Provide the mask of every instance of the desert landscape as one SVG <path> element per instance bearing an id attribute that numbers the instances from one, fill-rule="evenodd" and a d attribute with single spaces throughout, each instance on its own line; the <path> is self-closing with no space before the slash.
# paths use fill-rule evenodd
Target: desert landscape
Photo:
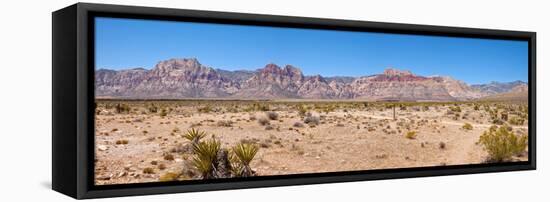
<path id="1" fill-rule="evenodd" d="M 288 65 L 282 68 L 272 63 L 254 71 L 228 71 L 204 66 L 195 59 L 172 59 L 160 62 L 151 70 L 139 68 L 120 70 L 96 70 L 95 158 L 95 183 L 99 185 L 258 176 L 417 167 L 527 161 L 528 111 L 527 84 L 520 81 L 505 83 L 492 82 L 487 84 L 470 85 L 446 76 L 421 76 L 405 70 L 389 69 L 379 74 L 357 77 L 324 77 L 320 75 L 306 76 L 298 68 Z"/>

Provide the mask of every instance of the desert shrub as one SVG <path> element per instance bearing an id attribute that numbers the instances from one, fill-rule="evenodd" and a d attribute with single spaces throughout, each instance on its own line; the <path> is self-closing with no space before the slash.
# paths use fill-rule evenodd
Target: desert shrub
<path id="1" fill-rule="evenodd" d="M 200 142 L 193 145 L 193 152 L 197 155 L 193 158 L 192 163 L 195 168 L 201 175 L 203 179 L 211 179 L 215 177 L 214 170 L 214 162 L 216 159 L 216 157 L 221 148 L 221 143 L 212 138 L 211 140 L 207 141 Z"/>
<path id="2" fill-rule="evenodd" d="M 235 156 L 234 159 L 235 163 L 233 166 L 234 171 L 236 176 L 243 177 L 248 177 L 253 175 L 254 173 L 250 166 L 250 163 L 254 158 L 259 149 L 256 145 L 252 144 L 241 143 L 232 148 L 232 150 Z"/>
<path id="3" fill-rule="evenodd" d="M 221 120 L 217 122 L 217 126 L 224 127 L 231 127 L 233 123 L 231 122 L 233 121 L 225 120 Z"/>
<path id="4" fill-rule="evenodd" d="M 269 106 L 261 104 L 259 106 L 258 104 L 257 110 L 262 111 L 269 111 L 270 110 Z"/>
<path id="5" fill-rule="evenodd" d="M 258 123 L 263 126 L 268 125 L 270 124 L 269 120 L 266 118 L 262 118 L 264 117 L 258 119 Z"/>
<path id="6" fill-rule="evenodd" d="M 161 164 L 158 165 L 158 167 L 161 171 L 162 170 L 166 169 L 166 165 L 161 163 Z"/>
<path id="7" fill-rule="evenodd" d="M 513 125 L 523 125 L 525 123 L 525 119 L 514 116 L 510 118 L 508 122 Z"/>
<path id="8" fill-rule="evenodd" d="M 467 130 L 473 130 L 473 126 L 471 124 L 467 123 L 465 123 L 462 127 L 462 129 Z"/>
<path id="9" fill-rule="evenodd" d="M 461 107 L 459 106 L 451 106 L 449 107 L 450 111 L 458 113 L 462 112 L 461 111 Z"/>
<path id="10" fill-rule="evenodd" d="M 493 118 L 492 121 L 492 123 L 496 125 L 500 125 L 504 124 L 504 121 L 501 119 L 497 118 Z"/>
<path id="11" fill-rule="evenodd" d="M 131 109 L 128 104 L 124 104 L 124 103 L 122 104 L 118 103 L 115 107 L 116 114 L 117 113 L 128 113 L 132 110 Z"/>
<path id="12" fill-rule="evenodd" d="M 129 141 L 125 139 L 121 140 L 118 140 L 115 142 L 117 145 L 124 144 L 124 145 L 129 143 Z"/>
<path id="13" fill-rule="evenodd" d="M 502 112 L 501 115 L 501 119 L 504 121 L 508 121 L 508 113 L 506 112 Z"/>
<path id="14" fill-rule="evenodd" d="M 160 182 L 175 181 L 179 179 L 182 174 L 183 173 L 168 172 L 160 176 L 159 180 Z"/>
<path id="15" fill-rule="evenodd" d="M 431 109 L 430 108 L 428 105 L 424 105 L 423 107 L 423 111 L 427 111 Z"/>
<path id="16" fill-rule="evenodd" d="M 154 174 L 155 173 L 153 168 L 149 167 L 147 167 L 143 169 L 143 173 L 146 174 Z"/>
<path id="17" fill-rule="evenodd" d="M 201 107 L 197 109 L 199 113 L 208 113 L 212 111 L 213 111 L 212 107 L 208 105 L 207 105 L 203 107 Z"/>
<path id="18" fill-rule="evenodd" d="M 474 106 L 474 110 L 478 111 L 480 109 L 479 105 L 475 104 Z"/>
<path id="19" fill-rule="evenodd" d="M 161 112 L 158 114 L 162 117 L 168 116 L 167 115 L 168 113 L 166 109 L 162 108 L 164 109 L 161 109 Z"/>
<path id="20" fill-rule="evenodd" d="M 275 112 L 271 111 L 267 111 L 269 112 L 266 112 L 266 116 L 271 120 L 277 120 L 279 115 Z"/>
<path id="21" fill-rule="evenodd" d="M 440 142 L 439 144 L 439 148 L 441 149 L 445 149 L 446 148 L 446 144 L 444 142 Z"/>
<path id="22" fill-rule="evenodd" d="M 157 113 L 158 111 L 158 106 L 152 104 L 150 105 L 149 105 L 146 107 L 148 112 L 151 113 Z"/>
<path id="23" fill-rule="evenodd" d="M 405 136 L 406 138 L 411 139 L 415 139 L 417 136 L 417 132 L 415 131 L 408 131 Z"/>
<path id="24" fill-rule="evenodd" d="M 303 116 L 302 117 L 306 115 L 307 111 L 307 108 L 302 105 L 298 105 L 298 112 L 299 116 Z"/>
<path id="25" fill-rule="evenodd" d="M 164 159 L 169 161 L 173 161 L 174 160 L 174 156 L 171 154 L 167 153 L 166 152 L 163 156 Z"/>
<path id="26" fill-rule="evenodd" d="M 309 115 L 305 117 L 303 121 L 305 123 L 309 125 L 318 125 L 320 121 L 320 118 L 318 116 L 314 116 L 310 114 L 307 114 Z"/>
<path id="27" fill-rule="evenodd" d="M 264 104 L 259 104 L 255 103 L 253 104 L 244 110 L 245 111 L 249 111 L 247 112 L 254 111 L 268 111 L 270 110 L 269 106 Z"/>
<path id="28" fill-rule="evenodd" d="M 503 126 L 499 127 L 493 126 L 489 130 L 484 132 L 482 136 L 480 136 L 479 141 L 483 146 L 485 150 L 489 153 L 489 162 L 501 162 L 509 160 L 513 156 L 525 151 L 527 144 L 527 136 L 525 135 L 518 136 L 514 134 L 514 132 Z"/>
<path id="29" fill-rule="evenodd" d="M 267 125 L 265 128 L 265 130 L 270 130 L 274 129 L 271 125 Z"/>

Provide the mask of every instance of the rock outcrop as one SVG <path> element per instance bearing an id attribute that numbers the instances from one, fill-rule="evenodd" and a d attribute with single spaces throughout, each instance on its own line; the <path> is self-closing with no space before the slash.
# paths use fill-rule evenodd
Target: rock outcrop
<path id="1" fill-rule="evenodd" d="M 95 74 L 96 96 L 110 98 L 147 99 L 223 98 L 242 99 L 351 99 L 374 100 L 427 101 L 445 101 L 468 100 L 501 93 L 528 89 L 526 83 L 520 81 L 508 83 L 494 83 L 471 86 L 461 81 L 445 76 L 435 76 L 429 77 L 417 75 L 409 71 L 390 68 L 379 74 L 357 77 L 324 77 L 320 75 L 305 76 L 299 68 L 289 65 L 280 67 L 275 64 L 268 64 L 264 67 L 253 71 L 244 70 L 230 71 L 203 66 L 197 59 L 172 59 L 160 62 L 152 69 L 137 68 L 117 71 L 105 69 L 98 69 Z"/>

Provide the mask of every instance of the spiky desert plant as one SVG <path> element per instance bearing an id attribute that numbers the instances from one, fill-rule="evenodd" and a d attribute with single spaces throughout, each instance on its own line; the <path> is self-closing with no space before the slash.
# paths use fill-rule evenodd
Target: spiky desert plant
<path id="1" fill-rule="evenodd" d="M 506 127 L 502 126 L 497 129 L 497 126 L 492 126 L 489 130 L 484 132 L 482 136 L 480 136 L 479 141 L 483 146 L 485 150 L 489 153 L 489 162 L 501 162 L 509 160 L 513 155 L 519 154 L 525 150 L 527 146 L 527 136 L 525 135 L 518 136 L 514 134 L 514 132 L 510 130 Z"/>
<path id="2" fill-rule="evenodd" d="M 210 179 L 215 178 L 215 165 L 216 157 L 221 148 L 221 143 L 214 139 L 209 140 L 201 142 L 193 146 L 193 150 L 196 156 L 192 160 L 193 165 L 201 175 L 203 179 Z"/>
<path id="3" fill-rule="evenodd" d="M 236 167 L 237 168 L 236 175 L 242 177 L 248 177 L 253 175 L 253 172 L 250 166 L 250 163 L 254 158 L 259 149 L 256 145 L 247 143 L 239 143 L 239 144 L 235 146 L 232 150 L 235 155 L 236 159 L 237 161 L 238 159 L 238 165 L 234 167 Z"/>
<path id="4" fill-rule="evenodd" d="M 183 137 L 187 139 L 192 142 L 193 145 L 197 145 L 200 141 L 200 140 L 206 136 L 206 133 L 197 129 L 197 130 L 193 128 L 191 130 L 187 130 L 187 132 Z"/>

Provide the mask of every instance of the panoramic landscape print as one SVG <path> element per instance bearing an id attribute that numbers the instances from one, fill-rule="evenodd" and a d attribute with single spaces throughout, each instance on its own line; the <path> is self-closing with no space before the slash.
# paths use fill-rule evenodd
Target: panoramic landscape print
<path id="1" fill-rule="evenodd" d="M 95 185 L 104 185 L 214 179 L 404 168 L 528 161 L 528 46 L 526 42 L 498 40 L 323 30 L 106 18 L 96 18 L 95 26 Z"/>

